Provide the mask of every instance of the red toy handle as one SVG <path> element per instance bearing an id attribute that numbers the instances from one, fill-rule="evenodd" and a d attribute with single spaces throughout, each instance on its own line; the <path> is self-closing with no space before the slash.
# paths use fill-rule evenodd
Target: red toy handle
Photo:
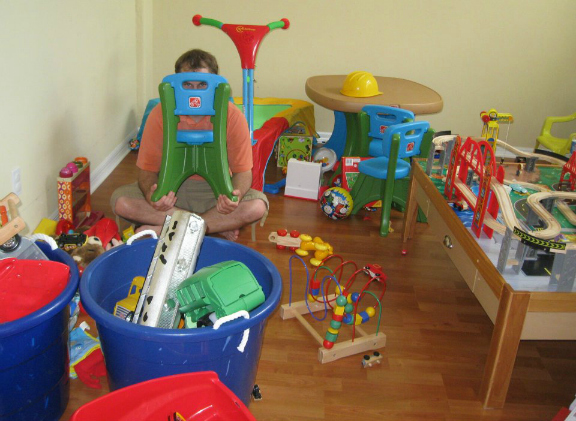
<path id="1" fill-rule="evenodd" d="M 268 25 L 249 25 L 225 24 L 214 19 L 205 18 L 198 14 L 193 17 L 192 21 L 194 25 L 199 26 L 203 24 L 216 27 L 224 31 L 233 41 L 239 53 L 243 69 L 254 69 L 256 54 L 260 43 L 266 34 L 272 30 L 277 28 L 288 29 L 290 23 L 288 19 L 284 18 L 279 21 L 269 23 Z"/>

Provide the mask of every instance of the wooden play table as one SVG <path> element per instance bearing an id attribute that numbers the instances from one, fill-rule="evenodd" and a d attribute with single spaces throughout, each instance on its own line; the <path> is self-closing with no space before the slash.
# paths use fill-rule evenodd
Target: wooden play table
<path id="1" fill-rule="evenodd" d="M 520 340 L 576 340 L 576 292 L 556 292 L 521 290 L 513 288 L 496 268 L 476 239 L 455 214 L 444 197 L 426 174 L 416 159 L 412 165 L 411 179 L 406 210 L 404 217 L 403 240 L 406 247 L 408 239 L 413 238 L 418 206 L 427 217 L 431 230 L 438 239 L 468 285 L 494 324 L 494 330 L 484 372 L 480 393 L 480 397 L 485 408 L 500 408 L 504 405 Z"/>

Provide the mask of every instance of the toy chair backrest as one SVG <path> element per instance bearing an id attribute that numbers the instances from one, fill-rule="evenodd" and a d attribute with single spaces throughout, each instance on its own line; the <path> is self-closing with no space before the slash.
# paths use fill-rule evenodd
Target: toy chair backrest
<path id="1" fill-rule="evenodd" d="M 383 139 L 386 129 L 391 126 L 412 121 L 415 119 L 414 113 L 408 110 L 386 106 L 369 105 L 362 108 L 362 111 L 368 114 L 370 120 L 369 129 L 369 136 L 378 139 Z"/>
<path id="2" fill-rule="evenodd" d="M 551 129 L 553 124 L 558 123 L 569 122 L 576 119 L 576 113 L 567 116 L 555 117 L 547 117 L 544 122 L 540 135 L 551 136 Z"/>
<path id="3" fill-rule="evenodd" d="M 422 121 L 417 122 L 411 122 L 393 126 L 386 130 L 383 141 L 383 155 L 390 158 L 390 147 L 393 138 L 399 138 L 399 144 L 398 159 L 406 158 L 418 155 L 420 154 L 420 148 L 424 134 L 429 130 L 430 126 L 428 122 Z"/>
<path id="4" fill-rule="evenodd" d="M 225 78 L 218 75 L 207 73 L 186 72 L 182 73 L 178 73 L 167 76 L 163 79 L 160 90 L 161 99 L 171 102 L 170 99 L 163 98 L 162 86 L 166 84 L 170 85 L 172 89 L 174 97 L 174 106 L 173 113 L 176 117 L 185 115 L 190 116 L 216 116 L 216 109 L 215 105 L 217 92 L 221 90 L 227 90 L 227 94 L 224 95 L 225 99 L 229 97 L 229 86 Z M 199 144 L 213 142 L 213 131 L 196 131 L 178 130 L 176 137 L 178 142 L 193 144 Z M 207 86 L 200 89 L 191 89 L 186 86 L 186 82 L 204 82 Z M 226 121 L 227 114 L 223 120 Z"/>

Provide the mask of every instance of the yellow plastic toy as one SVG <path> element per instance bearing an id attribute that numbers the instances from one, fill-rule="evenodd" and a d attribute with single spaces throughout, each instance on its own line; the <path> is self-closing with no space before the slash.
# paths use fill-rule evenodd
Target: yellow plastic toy
<path id="1" fill-rule="evenodd" d="M 140 276 L 136 276 L 131 283 L 127 297 L 117 302 L 114 309 L 114 316 L 130 321 L 133 315 L 137 305 L 145 279 L 144 277 Z"/>
<path id="2" fill-rule="evenodd" d="M 132 236 L 135 234 L 134 227 L 132 224 L 131 226 L 130 226 L 122 231 L 122 240 L 125 242 Z"/>
<path id="3" fill-rule="evenodd" d="M 572 133 L 568 138 L 560 138 L 556 137 L 551 134 L 552 125 L 556 123 L 564 123 L 576 120 L 576 112 L 574 114 L 562 117 L 549 117 L 545 119 L 541 132 L 536 141 L 535 148 L 536 150 L 541 145 L 554 152 L 560 155 L 567 155 L 571 150 L 572 142 L 576 137 L 576 133 Z"/>
<path id="4" fill-rule="evenodd" d="M 495 109 L 491 109 L 487 112 L 483 111 L 479 114 L 484 124 L 481 134 L 492 147 L 495 152 L 496 148 L 495 142 L 498 140 L 499 132 L 499 124 L 510 124 L 514 122 L 513 115 L 506 113 L 498 113 Z"/>
<path id="5" fill-rule="evenodd" d="M 377 81 L 371 73 L 363 71 L 356 71 L 347 75 L 340 92 L 344 95 L 352 97 L 371 97 L 382 94 L 379 90 Z"/>
<path id="6" fill-rule="evenodd" d="M 315 237 L 313 238 L 309 235 L 305 234 L 301 234 L 300 237 L 301 243 L 299 248 L 295 250 L 296 254 L 302 257 L 308 256 L 312 250 L 314 252 L 314 256 L 310 259 L 310 263 L 314 266 L 319 266 L 324 259 L 328 256 L 333 254 L 333 247 L 329 243 L 325 242 L 319 237 Z"/>
<path id="7" fill-rule="evenodd" d="M 40 222 L 33 232 L 35 234 L 43 234 L 51 236 L 56 235 L 57 221 L 45 218 L 42 218 Z"/>

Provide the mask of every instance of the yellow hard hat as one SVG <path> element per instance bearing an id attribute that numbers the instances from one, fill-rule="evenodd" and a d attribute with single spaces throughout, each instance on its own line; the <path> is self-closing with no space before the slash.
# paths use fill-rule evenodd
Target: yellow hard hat
<path id="1" fill-rule="evenodd" d="M 354 97 L 370 97 L 382 94 L 378 89 L 377 81 L 371 73 L 363 71 L 356 71 L 347 75 L 340 92 L 344 95 Z"/>

